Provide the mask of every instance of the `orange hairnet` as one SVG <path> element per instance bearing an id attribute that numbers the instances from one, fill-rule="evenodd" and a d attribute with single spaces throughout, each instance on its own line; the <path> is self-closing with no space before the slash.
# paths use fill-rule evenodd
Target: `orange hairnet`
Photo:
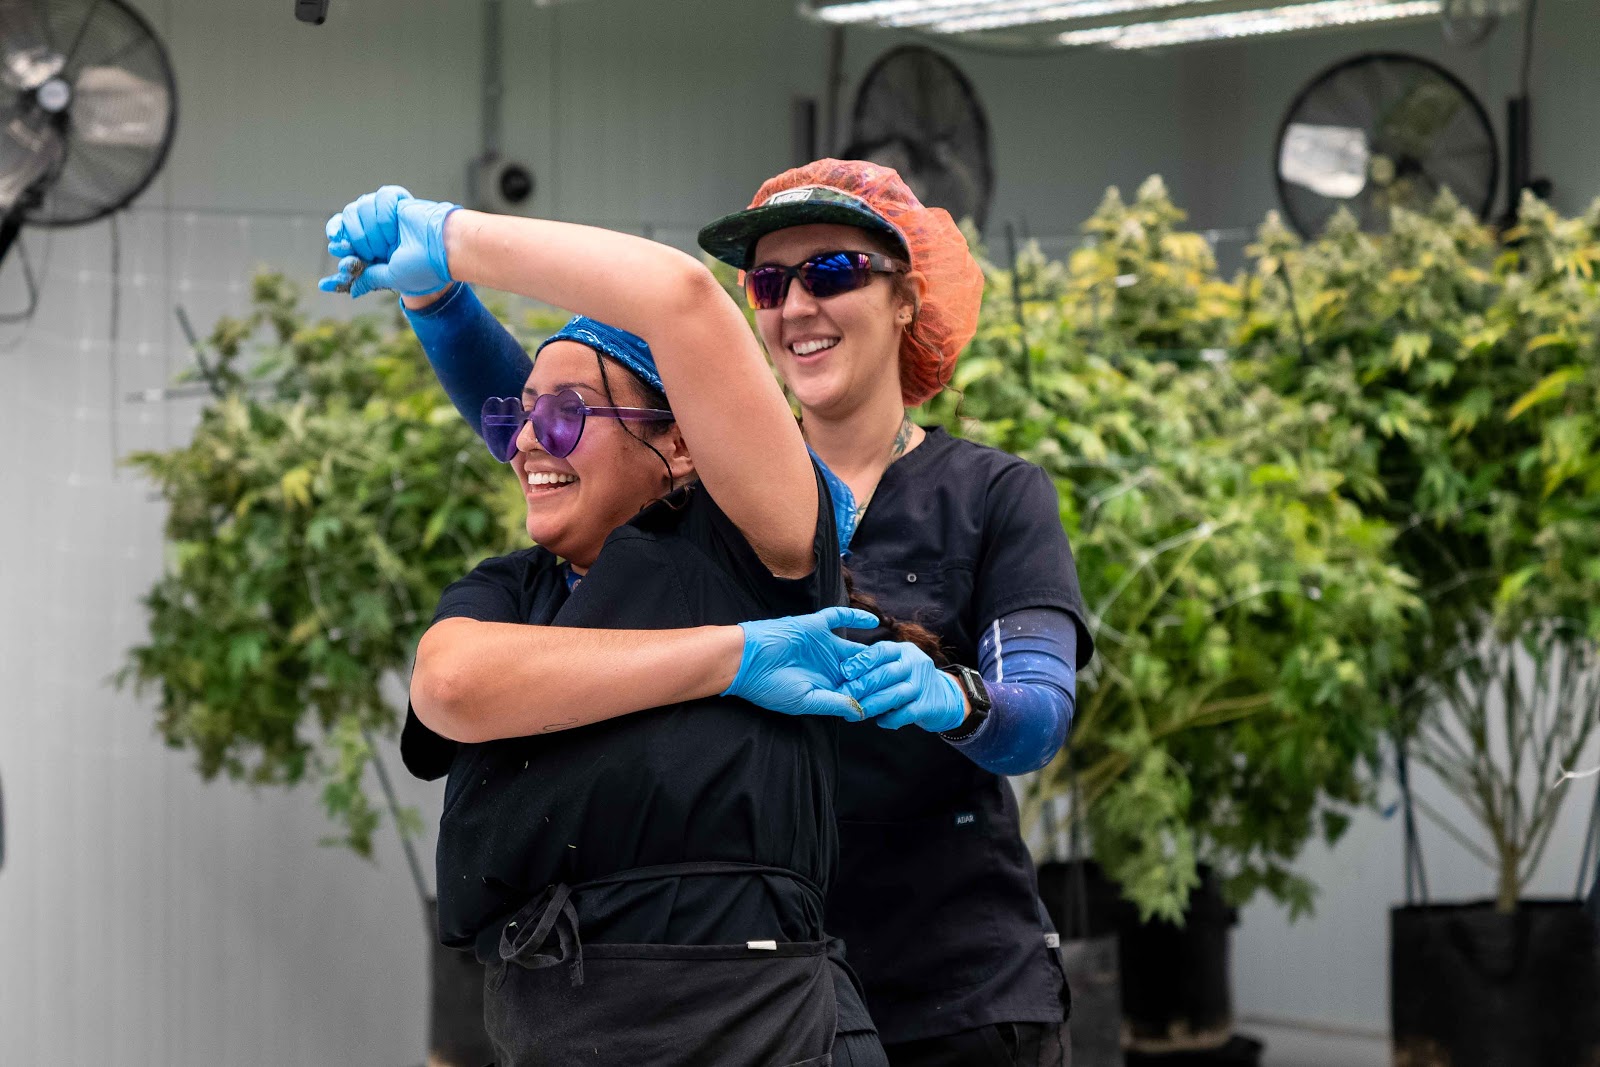
<path id="1" fill-rule="evenodd" d="M 822 159 L 778 174 L 762 185 L 749 205 L 754 210 L 777 194 L 805 187 L 822 187 L 837 190 L 860 200 L 898 233 L 909 255 L 911 269 L 923 275 L 927 283 L 923 299 L 910 325 L 903 332 L 900 349 L 900 375 L 903 404 L 917 406 L 937 394 L 952 378 L 958 355 L 975 334 L 985 279 L 956 223 L 945 209 L 924 207 L 895 170 L 868 161 Z"/>

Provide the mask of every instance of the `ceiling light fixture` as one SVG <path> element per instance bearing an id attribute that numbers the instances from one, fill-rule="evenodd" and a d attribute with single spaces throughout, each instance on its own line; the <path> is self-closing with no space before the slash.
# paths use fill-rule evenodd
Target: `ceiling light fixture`
<path id="1" fill-rule="evenodd" d="M 1087 22 L 1086 27 L 1045 38 L 1070 46 L 1096 45 L 1117 49 L 1138 49 L 1341 27 L 1384 21 L 1438 17 L 1446 6 L 1445 0 L 844 0 L 819 6 L 815 0 L 801 0 L 800 9 L 806 16 L 838 26 L 866 24 L 947 34 L 982 33 L 1050 23 Z M 1476 4 L 1499 10 L 1517 7 L 1517 0 L 1455 0 L 1461 9 Z M 1126 16 L 1136 18 L 1145 13 L 1151 17 L 1131 23 Z M 1229 9 L 1203 13 L 1214 5 Z"/>
<path id="2" fill-rule="evenodd" d="M 941 16 L 934 13 L 992 6 L 982 0 L 890 0 L 861 0 L 857 2 L 837 3 L 819 7 L 802 3 L 802 12 L 822 21 L 842 25 L 876 22 L 894 18 L 913 17 L 926 11 L 936 18 Z"/>
<path id="3" fill-rule="evenodd" d="M 1181 6 L 1194 6 L 1215 0 L 862 0 L 810 9 L 816 18 L 837 24 L 855 24 L 869 22 L 888 28 L 927 27 L 939 32 L 961 32 L 1085 18 Z"/>
<path id="4" fill-rule="evenodd" d="M 1318 0 L 1314 2 L 1227 13 L 1070 31 L 1060 34 L 1057 40 L 1067 46 L 1096 45 L 1120 50 L 1143 49 L 1357 25 L 1383 21 L 1439 16 L 1443 0 Z"/>
<path id="5" fill-rule="evenodd" d="M 1023 0 L 1018 2 L 983 5 L 969 12 L 950 13 L 925 24 L 930 31 L 942 33 L 961 33 L 1005 29 L 1046 22 L 1060 22 L 1150 11 L 1176 7 L 1198 7 L 1218 0 Z"/>

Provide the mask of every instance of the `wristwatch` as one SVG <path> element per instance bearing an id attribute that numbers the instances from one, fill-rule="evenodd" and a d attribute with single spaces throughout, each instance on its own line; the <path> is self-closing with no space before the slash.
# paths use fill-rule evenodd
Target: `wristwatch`
<path id="1" fill-rule="evenodd" d="M 971 708 L 964 722 L 954 730 L 941 732 L 940 736 L 948 741 L 961 741 L 970 738 L 981 728 L 993 706 L 985 682 L 977 671 L 963 665 L 957 664 L 950 667 L 949 672 L 957 682 Z"/>

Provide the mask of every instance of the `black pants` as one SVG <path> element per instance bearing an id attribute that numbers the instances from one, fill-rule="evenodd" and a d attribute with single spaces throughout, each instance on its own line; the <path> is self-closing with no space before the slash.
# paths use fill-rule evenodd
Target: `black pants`
<path id="1" fill-rule="evenodd" d="M 1070 1046 L 1067 1022 L 1057 1024 L 1039 1023 L 1001 1023 L 961 1032 L 953 1035 L 883 1046 L 891 1067 L 1070 1067 Z"/>

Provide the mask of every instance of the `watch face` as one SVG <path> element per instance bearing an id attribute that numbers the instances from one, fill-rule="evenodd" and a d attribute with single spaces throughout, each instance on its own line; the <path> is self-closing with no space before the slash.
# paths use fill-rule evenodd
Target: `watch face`
<path id="1" fill-rule="evenodd" d="M 959 667 L 959 674 L 963 688 L 972 707 L 975 712 L 986 713 L 992 704 L 985 684 L 980 674 L 976 671 L 963 665 Z"/>

